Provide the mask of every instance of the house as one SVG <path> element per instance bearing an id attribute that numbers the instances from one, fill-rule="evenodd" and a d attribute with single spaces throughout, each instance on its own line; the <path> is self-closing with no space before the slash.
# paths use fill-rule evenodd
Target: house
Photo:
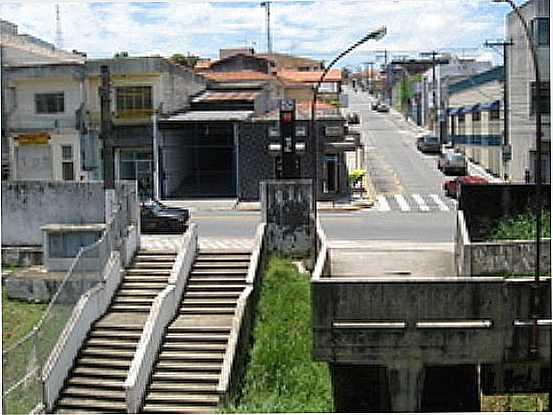
<path id="1" fill-rule="evenodd" d="M 448 135 L 455 148 L 463 152 L 470 160 L 481 165 L 485 170 L 498 177 L 502 178 L 509 174 L 506 166 L 507 154 L 504 139 L 504 121 L 503 117 L 504 109 L 503 95 L 504 81 L 504 66 L 498 66 L 458 82 L 448 85 Z"/>
<path id="2" fill-rule="evenodd" d="M 272 66 L 276 72 L 283 70 L 302 71 L 319 71 L 324 69 L 323 62 L 308 58 L 286 54 L 272 52 L 274 53 L 259 53 L 254 55 L 256 56 L 265 59 L 272 63 Z"/>
<path id="3" fill-rule="evenodd" d="M 309 101 L 313 99 L 313 91 L 324 71 L 304 71 L 282 70 L 277 72 L 277 78 L 282 83 L 284 90 L 284 96 L 289 99 L 293 99 L 297 101 Z M 327 101 L 338 101 L 342 88 L 342 75 L 340 69 L 331 69 L 326 75 L 320 86 L 318 95 L 320 100 Z"/>
<path id="4" fill-rule="evenodd" d="M 84 139 L 83 166 L 93 178 L 102 178 L 101 153 L 101 143 L 99 139 L 100 127 L 100 102 L 98 92 L 101 83 L 100 68 L 106 64 L 110 70 L 112 120 L 113 124 L 115 179 L 128 180 L 137 179 L 141 198 L 152 196 L 154 189 L 154 126 L 152 117 L 154 113 L 168 113 L 188 108 L 190 104 L 190 97 L 204 90 L 207 84 L 206 80 L 189 69 L 173 63 L 163 57 L 127 57 L 123 58 L 88 60 L 86 64 L 86 85 L 85 122 L 88 136 Z"/>
<path id="5" fill-rule="evenodd" d="M 536 145 L 536 121 L 535 116 L 536 110 L 533 99 L 536 83 L 529 47 L 520 22 L 515 13 L 511 11 L 506 18 L 506 29 L 507 39 L 513 43 L 507 50 L 508 55 L 506 72 L 508 88 L 508 100 L 510 107 L 508 114 L 508 133 L 507 140 L 512 149 L 512 160 L 510 164 L 510 174 L 512 182 L 524 182 L 527 170 L 533 182 L 535 175 Z M 531 0 L 519 6 L 520 12 L 532 30 L 537 53 L 538 65 L 542 82 L 540 90 L 542 122 L 542 176 L 544 182 L 550 182 L 550 142 L 551 138 L 550 95 L 550 4 L 549 0 Z"/>
<path id="6" fill-rule="evenodd" d="M 76 51 L 68 52 L 57 48 L 49 43 L 30 35 L 19 33 L 18 26 L 5 20 L 0 20 L 0 56 L 2 85 L 1 90 L 2 98 L 1 121 L 2 179 L 8 179 L 10 175 L 10 145 L 12 134 L 34 134 L 44 129 L 49 130 L 50 125 L 40 125 L 36 122 L 54 118 L 54 113 L 30 115 L 31 108 L 35 105 L 32 97 L 27 96 L 24 103 L 20 103 L 26 115 L 18 119 L 18 124 L 10 131 L 10 119 L 18 103 L 15 85 L 9 86 L 8 73 L 8 68 L 17 67 L 28 67 L 20 71 L 16 82 L 25 83 L 24 89 L 28 87 L 28 82 L 22 80 L 31 73 L 31 65 L 64 64 L 83 64 L 85 55 Z M 48 162 L 49 166 L 37 176 L 60 177 L 59 173 L 52 170 L 53 164 L 59 166 L 59 160 Z M 46 163 L 45 152 L 38 151 L 36 161 L 40 159 Z M 30 116 L 34 124 L 25 125 L 24 121 L 26 116 Z M 20 153 L 23 158 L 23 153 L 31 154 L 31 147 L 25 147 Z M 56 137 L 57 144 L 67 139 L 67 134 L 62 141 L 58 133 Z M 56 68 L 56 74 L 61 74 L 64 70 L 62 66 Z M 68 87 L 72 88 L 76 82 L 70 81 Z M 52 72 L 47 83 L 52 84 Z M 54 156 L 58 154 L 58 150 L 51 152 Z M 18 70 L 11 70 L 10 75 L 14 74 Z M 74 176 L 78 177 L 78 171 L 74 171 Z M 74 111 L 78 108 L 72 108 L 67 111 Z M 67 113 L 61 118 L 67 119 Z M 34 146 L 28 142 L 26 146 Z M 19 173 L 26 175 L 20 169 Z M 40 85 L 47 89 L 47 85 Z M 31 78 L 36 79 L 35 74 Z M 60 83 L 56 88 L 60 89 Z M 44 141 L 44 137 L 38 141 Z M 12 170 L 16 168 L 12 165 Z M 57 115 L 61 115 L 58 111 Z"/>

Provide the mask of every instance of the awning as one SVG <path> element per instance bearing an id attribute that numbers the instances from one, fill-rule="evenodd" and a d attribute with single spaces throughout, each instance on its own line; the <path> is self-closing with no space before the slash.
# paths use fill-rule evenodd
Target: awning
<path id="1" fill-rule="evenodd" d="M 343 141 L 345 142 L 331 142 L 325 143 L 325 149 L 328 150 L 330 149 L 336 151 L 355 151 L 359 147 L 354 143 L 356 142 L 347 141 Z"/>
<path id="2" fill-rule="evenodd" d="M 460 108 L 449 108 L 448 111 L 448 115 L 453 116 L 459 114 L 462 109 L 462 107 Z"/>
<path id="3" fill-rule="evenodd" d="M 476 112 L 480 111 L 480 104 L 474 104 L 476 105 L 462 107 L 459 112 L 459 114 L 464 114 Z"/>
<path id="4" fill-rule="evenodd" d="M 176 114 L 164 119 L 159 120 L 160 124 L 179 122 L 198 122 L 221 121 L 243 121 L 249 118 L 253 115 L 254 111 L 191 111 L 183 113 Z"/>
<path id="5" fill-rule="evenodd" d="M 480 106 L 480 110 L 499 110 L 500 108 L 500 102 L 501 101 L 497 100 L 490 103 L 483 104 Z"/>

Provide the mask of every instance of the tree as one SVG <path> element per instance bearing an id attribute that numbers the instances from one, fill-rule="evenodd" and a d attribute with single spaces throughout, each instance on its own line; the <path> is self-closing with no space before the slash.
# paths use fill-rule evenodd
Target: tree
<path id="1" fill-rule="evenodd" d="M 169 60 L 177 64 L 185 66 L 192 68 L 195 66 L 200 57 L 195 55 L 191 55 L 189 52 L 186 56 L 182 54 L 178 53 L 174 54 L 173 54 Z"/>
<path id="2" fill-rule="evenodd" d="M 129 53 L 126 51 L 120 51 L 122 52 L 117 52 L 114 54 L 114 58 L 124 58 L 129 57 Z"/>

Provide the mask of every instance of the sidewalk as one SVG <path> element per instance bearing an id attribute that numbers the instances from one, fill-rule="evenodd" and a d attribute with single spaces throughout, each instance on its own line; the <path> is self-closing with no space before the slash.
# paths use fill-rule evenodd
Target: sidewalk
<path id="1" fill-rule="evenodd" d="M 505 182 L 501 179 L 488 173 L 483 167 L 478 164 L 474 163 L 467 159 L 468 173 L 470 175 L 474 175 L 482 177 L 489 181 L 491 183 L 503 183 Z M 400 118 L 408 125 L 415 134 L 420 135 L 433 135 L 434 132 L 424 127 L 417 125 L 413 120 L 409 118 L 406 121 L 404 115 L 400 113 L 395 109 L 391 108 L 389 112 L 395 116 L 395 117 Z"/>
<path id="2" fill-rule="evenodd" d="M 317 210 L 327 212 L 339 212 L 356 211 L 362 209 L 369 208 L 373 206 L 373 202 L 362 199 L 357 200 L 332 202 L 317 202 Z M 235 209 L 239 211 L 260 211 L 261 207 L 260 202 L 238 202 L 238 203 Z"/>

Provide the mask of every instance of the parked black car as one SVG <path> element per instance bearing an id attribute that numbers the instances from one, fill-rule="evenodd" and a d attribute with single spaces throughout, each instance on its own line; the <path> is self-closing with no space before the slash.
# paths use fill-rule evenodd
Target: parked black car
<path id="1" fill-rule="evenodd" d="M 141 233 L 183 233 L 188 229 L 189 215 L 189 211 L 186 209 L 169 207 L 156 200 L 152 200 L 141 203 Z"/>

